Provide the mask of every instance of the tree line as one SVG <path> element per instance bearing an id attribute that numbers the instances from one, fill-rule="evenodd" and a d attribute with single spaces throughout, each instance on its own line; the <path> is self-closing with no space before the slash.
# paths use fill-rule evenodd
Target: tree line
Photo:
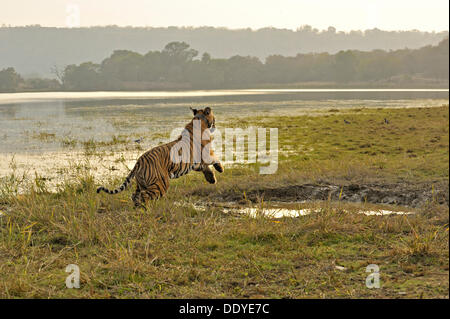
<path id="1" fill-rule="evenodd" d="M 62 69 L 53 68 L 56 79 L 24 79 L 12 68 L 7 68 L 0 71 L 0 91 L 39 90 L 124 90 L 180 89 L 246 88 L 267 85 L 287 85 L 295 83 L 325 83 L 346 84 L 359 82 L 366 83 L 407 83 L 416 79 L 426 82 L 439 81 L 448 83 L 449 73 L 449 42 L 448 37 L 435 46 L 426 46 L 419 49 L 404 49 L 387 51 L 381 50 L 366 51 L 352 50 L 340 51 L 336 54 L 320 53 L 298 54 L 294 56 L 269 55 L 263 63 L 258 57 L 236 55 L 229 58 L 213 58 L 208 52 L 201 55 L 186 42 L 170 42 L 160 51 L 150 51 L 144 54 L 126 50 L 117 50 L 100 63 L 87 62 L 68 65 Z"/>
<path id="2" fill-rule="evenodd" d="M 258 29 L 235 29 L 208 27 L 134 27 L 103 26 L 73 28 L 44 27 L 37 25 L 33 26 L 0 27 L 0 69 L 13 65 L 19 73 L 26 77 L 32 76 L 51 77 L 50 69 L 53 65 L 64 66 L 70 64 L 79 64 L 85 61 L 91 61 L 98 63 L 117 49 L 125 49 L 143 54 L 149 51 L 160 50 L 169 42 L 176 41 L 188 43 L 200 52 L 207 52 L 215 58 L 228 58 L 236 55 L 257 57 L 263 61 L 270 55 L 279 54 L 285 56 L 294 56 L 298 53 L 321 52 L 328 52 L 332 54 L 348 49 L 364 51 L 370 51 L 375 49 L 394 50 L 406 48 L 417 49 L 427 45 L 435 45 L 448 36 L 448 31 L 430 32 L 411 30 L 388 31 L 379 29 L 342 31 L 331 26 L 321 30 L 305 24 L 294 30 L 269 27 Z M 32 60 L 29 53 L 33 53 Z"/>

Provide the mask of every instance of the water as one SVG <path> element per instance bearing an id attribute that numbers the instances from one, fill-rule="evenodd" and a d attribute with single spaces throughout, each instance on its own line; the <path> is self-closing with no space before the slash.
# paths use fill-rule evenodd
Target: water
<path id="1" fill-rule="evenodd" d="M 298 209 L 276 208 L 267 208 L 261 209 L 252 207 L 250 208 L 224 209 L 224 213 L 228 213 L 232 212 L 247 215 L 251 217 L 262 217 L 271 218 L 298 217 L 308 215 L 319 211 L 321 210 L 307 209 Z M 363 214 L 369 216 L 375 216 L 398 215 L 406 215 L 413 214 L 413 212 L 398 211 L 394 211 L 383 209 L 376 210 L 360 210 L 355 213 Z M 343 210 L 342 212 L 348 212 Z"/>
<path id="2" fill-rule="evenodd" d="M 235 202 L 229 202 L 223 207 L 218 206 L 223 213 L 240 214 L 255 218 L 262 217 L 272 219 L 278 219 L 287 217 L 292 218 L 304 216 L 312 214 L 319 213 L 324 210 L 321 208 L 296 208 L 280 207 L 280 205 L 288 206 L 292 206 L 293 203 L 286 203 L 279 202 L 272 207 L 241 207 Z M 367 216 L 377 216 L 400 215 L 411 215 L 416 213 L 412 211 L 402 211 L 377 208 L 370 209 L 358 207 L 354 205 L 353 209 L 350 210 L 346 209 L 339 209 L 339 213 L 348 213 L 363 214 Z M 205 211 L 207 207 L 201 204 L 193 204 L 194 209 Z"/>

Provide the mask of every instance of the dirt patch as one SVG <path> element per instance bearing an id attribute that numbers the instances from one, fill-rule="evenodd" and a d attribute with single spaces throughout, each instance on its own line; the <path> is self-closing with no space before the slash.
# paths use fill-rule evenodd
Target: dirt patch
<path id="1" fill-rule="evenodd" d="M 442 205 L 448 205 L 449 201 L 449 185 L 442 182 L 434 184 L 411 184 L 407 183 L 385 184 L 381 183 L 338 185 L 329 183 L 292 185 L 276 188 L 263 188 L 246 191 L 246 199 L 256 203 L 263 198 L 266 201 L 295 201 L 340 200 L 350 202 L 365 202 L 377 204 L 381 204 L 398 205 L 412 207 L 419 207 L 428 202 L 433 201 Z M 216 199 L 226 201 L 238 201 L 243 199 L 243 192 L 230 191 L 230 192 L 225 191 Z"/>

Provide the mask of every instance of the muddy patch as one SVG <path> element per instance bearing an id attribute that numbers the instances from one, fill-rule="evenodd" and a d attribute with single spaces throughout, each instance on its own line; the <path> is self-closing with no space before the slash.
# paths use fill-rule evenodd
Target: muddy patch
<path id="1" fill-rule="evenodd" d="M 293 185 L 276 188 L 264 188 L 245 191 L 246 200 L 256 203 L 262 200 L 267 201 L 280 201 L 297 202 L 322 201 L 330 200 L 335 201 L 340 200 L 345 202 L 382 204 L 403 206 L 410 207 L 420 207 L 429 202 L 434 202 L 439 204 L 448 206 L 449 200 L 449 185 L 441 182 L 434 184 L 412 184 L 406 183 L 386 184 L 380 183 L 339 185 L 326 183 L 318 184 L 305 184 Z M 216 199 L 220 201 L 239 201 L 243 199 L 243 192 L 229 191 L 225 191 L 219 195 Z"/>

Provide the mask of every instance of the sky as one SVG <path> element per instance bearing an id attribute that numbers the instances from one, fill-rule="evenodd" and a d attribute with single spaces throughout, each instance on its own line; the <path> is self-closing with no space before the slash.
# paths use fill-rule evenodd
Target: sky
<path id="1" fill-rule="evenodd" d="M 449 4 L 448 0 L 315 0 L 147 0 L 0 0 L 0 25 L 18 26 L 39 24 L 44 26 L 70 27 L 107 25 L 164 27 L 171 26 L 204 26 L 225 27 L 233 29 L 246 28 L 256 29 L 266 27 L 286 28 L 294 30 L 303 25 L 309 25 L 320 30 L 333 26 L 339 31 L 362 30 L 376 28 L 384 30 L 403 30 L 440 31 L 449 30 Z"/>

